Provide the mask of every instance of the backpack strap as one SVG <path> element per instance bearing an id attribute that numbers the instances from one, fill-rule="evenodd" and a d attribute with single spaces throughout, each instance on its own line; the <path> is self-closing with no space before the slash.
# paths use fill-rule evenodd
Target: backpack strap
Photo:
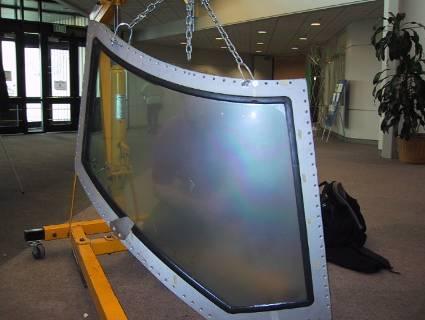
<path id="1" fill-rule="evenodd" d="M 383 269 L 385 269 L 392 273 L 396 274 L 400 274 L 400 272 L 394 271 L 392 266 L 388 260 L 382 256 L 370 250 L 365 247 L 360 247 L 362 248 L 356 248 L 362 255 L 370 259 L 371 260 L 375 261 L 376 264 Z"/>
<path id="2" fill-rule="evenodd" d="M 329 185 L 329 182 L 325 180 L 326 181 L 322 181 L 319 185 L 319 188 L 323 186 L 325 186 Z"/>

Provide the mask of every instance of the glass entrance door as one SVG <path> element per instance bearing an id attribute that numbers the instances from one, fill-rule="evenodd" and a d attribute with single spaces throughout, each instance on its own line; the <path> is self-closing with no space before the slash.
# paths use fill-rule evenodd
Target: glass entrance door
<path id="1" fill-rule="evenodd" d="M 0 82 L 3 86 L 1 92 L 8 92 L 8 99 L 0 102 L 0 134 L 7 133 L 24 133 L 58 131 L 73 131 L 78 129 L 78 122 L 85 48 L 85 42 L 84 33 L 53 33 L 51 26 L 45 24 L 21 23 L 9 21 L 5 24 L 3 20 L 0 24 L 0 61 L 1 67 L 0 74 L 2 78 Z M 3 93 L 0 99 L 3 100 Z"/>
<path id="2" fill-rule="evenodd" d="M 6 133 L 14 133 L 23 131 L 24 118 L 23 111 L 22 102 L 18 95 L 17 57 L 16 44 L 16 37 L 15 33 L 0 33 L 0 76 L 3 75 L 4 77 L 6 87 L 1 89 L 6 91 L 9 98 L 8 103 L 3 101 L 0 106 L 0 131 Z M 4 85 L 3 81 L 0 85 Z"/>
<path id="3" fill-rule="evenodd" d="M 78 47 L 73 45 L 68 39 L 64 39 L 53 37 L 49 37 L 47 46 L 48 54 L 48 64 L 47 83 L 48 87 L 47 94 L 45 101 L 47 116 L 46 131 L 55 131 L 72 130 L 77 128 L 78 114 L 77 110 L 79 106 L 78 81 L 78 75 L 74 74 L 71 70 L 78 71 L 77 67 L 78 61 Z"/>
<path id="4" fill-rule="evenodd" d="M 27 128 L 28 132 L 40 132 L 44 131 L 43 111 L 42 102 L 42 83 L 41 60 L 40 35 L 33 33 L 25 33 L 24 37 L 25 45 L 24 49 L 25 65 L 25 89 L 26 97 L 25 101 L 26 111 Z"/>

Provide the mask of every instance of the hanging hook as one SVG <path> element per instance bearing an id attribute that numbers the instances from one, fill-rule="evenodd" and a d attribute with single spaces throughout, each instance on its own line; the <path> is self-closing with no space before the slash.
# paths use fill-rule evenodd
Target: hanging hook
<path id="1" fill-rule="evenodd" d="M 243 63 L 238 63 L 238 69 L 240 73 L 241 74 L 244 81 L 242 82 L 242 86 L 248 86 L 251 82 L 252 80 L 256 80 L 255 79 L 250 69 L 246 64 L 247 63 L 241 62 Z M 245 69 L 250 77 L 252 79 L 246 79 L 246 78 L 244 74 L 243 69 Z"/>
<path id="2" fill-rule="evenodd" d="M 127 27 L 127 28 L 130 32 L 129 38 L 128 40 L 128 44 L 131 45 L 131 43 L 133 32 L 133 28 L 127 23 L 123 23 L 125 22 L 118 24 L 115 29 L 113 37 L 111 40 L 112 42 L 112 44 L 117 44 L 117 36 L 118 32 L 121 27 Z"/>

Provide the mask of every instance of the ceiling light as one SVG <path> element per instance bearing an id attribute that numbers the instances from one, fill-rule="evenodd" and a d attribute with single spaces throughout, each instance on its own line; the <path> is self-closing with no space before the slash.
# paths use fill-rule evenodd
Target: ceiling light
<path id="1" fill-rule="evenodd" d="M 180 42 L 181 45 L 186 45 L 188 43 L 184 42 Z"/>
<path id="2" fill-rule="evenodd" d="M 293 47 L 290 49 L 295 50 L 299 50 L 299 48 L 297 47 Z"/>
<path id="3" fill-rule="evenodd" d="M 259 34 L 265 34 L 268 32 L 264 30 L 260 30 L 256 32 Z"/>
<path id="4" fill-rule="evenodd" d="M 264 45 L 264 42 L 258 42 L 255 44 L 260 45 Z"/>
<path id="5" fill-rule="evenodd" d="M 258 53 L 262 53 L 262 50 L 257 50 L 254 52 Z"/>
<path id="6" fill-rule="evenodd" d="M 301 37 L 300 36 L 299 40 L 305 41 L 309 39 L 306 37 Z"/>
<path id="7" fill-rule="evenodd" d="M 319 22 L 315 22 L 311 23 L 311 26 L 319 26 L 322 24 Z"/>
<path id="8" fill-rule="evenodd" d="M 223 40 L 223 38 L 221 37 L 217 37 L 214 39 L 219 40 Z"/>
<path id="9" fill-rule="evenodd" d="M 226 49 L 228 47 L 224 46 L 219 47 L 222 49 Z"/>

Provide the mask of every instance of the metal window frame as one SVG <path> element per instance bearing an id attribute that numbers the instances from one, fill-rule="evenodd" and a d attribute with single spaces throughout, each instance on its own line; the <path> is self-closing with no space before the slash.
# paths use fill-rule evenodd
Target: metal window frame
<path id="1" fill-rule="evenodd" d="M 169 289 L 196 311 L 208 319 L 233 319 L 264 320 L 269 319 L 326 320 L 331 319 L 330 299 L 324 242 L 316 164 L 306 84 L 306 80 L 278 81 L 274 80 L 256 81 L 247 86 L 242 86 L 243 80 L 209 75 L 186 70 L 160 61 L 141 52 L 120 39 L 115 44 L 111 41 L 113 34 L 107 27 L 91 20 L 87 34 L 86 61 L 76 154 L 75 167 L 81 183 L 89 198 L 103 219 L 113 225 L 120 216 L 108 203 L 97 188 L 83 164 L 83 152 L 85 137 L 87 104 L 89 100 L 88 90 L 92 64 L 98 62 L 92 61 L 94 41 L 99 41 L 106 49 L 136 70 L 140 70 L 152 76 L 192 90 L 197 90 L 221 95 L 249 97 L 260 100 L 265 97 L 288 97 L 292 101 L 294 130 L 299 162 L 299 171 L 305 216 L 305 226 L 307 234 L 314 300 L 310 305 L 288 309 L 241 313 L 229 313 L 212 301 L 191 285 L 158 257 L 131 231 L 123 240 L 124 244 L 135 257 L 159 280 Z"/>

